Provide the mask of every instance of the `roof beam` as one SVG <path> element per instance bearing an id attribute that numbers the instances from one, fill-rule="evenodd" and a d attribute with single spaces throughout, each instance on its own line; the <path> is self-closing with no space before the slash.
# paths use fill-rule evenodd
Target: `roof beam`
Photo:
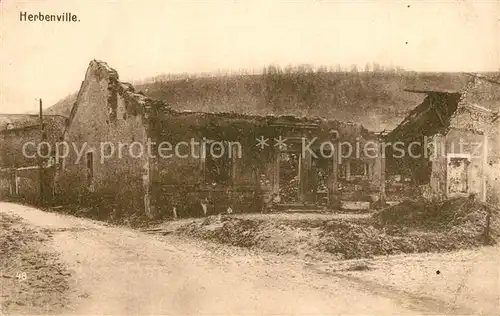
<path id="1" fill-rule="evenodd" d="M 433 101 L 431 97 L 429 101 L 430 103 L 430 105 L 429 106 L 433 108 L 440 122 L 443 127 L 445 126 L 445 123 L 438 108 L 434 102 Z"/>

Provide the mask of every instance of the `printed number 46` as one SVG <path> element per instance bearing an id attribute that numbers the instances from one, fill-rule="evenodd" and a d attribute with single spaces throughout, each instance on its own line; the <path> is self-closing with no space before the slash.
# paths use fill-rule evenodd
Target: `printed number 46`
<path id="1" fill-rule="evenodd" d="M 16 277 L 17 279 L 22 281 L 27 280 L 27 276 L 26 272 L 18 272 L 16 275 Z"/>

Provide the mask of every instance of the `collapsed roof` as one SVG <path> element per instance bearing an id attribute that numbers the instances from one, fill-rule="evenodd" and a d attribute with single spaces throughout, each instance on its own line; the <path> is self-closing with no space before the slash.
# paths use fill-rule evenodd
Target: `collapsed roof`
<path id="1" fill-rule="evenodd" d="M 214 125 L 220 128 L 229 125 L 235 125 L 238 120 L 240 123 L 249 122 L 254 125 L 259 124 L 279 126 L 289 125 L 302 128 L 313 127 L 328 129 L 335 129 L 340 133 L 342 138 L 353 140 L 357 137 L 361 137 L 364 139 L 373 139 L 377 137 L 360 124 L 335 120 L 329 120 L 317 117 L 316 118 L 302 117 L 290 115 L 261 115 L 232 112 L 207 112 L 183 110 L 175 109 L 165 102 L 161 100 L 152 99 L 139 92 L 136 92 L 134 87 L 129 83 L 121 82 L 117 71 L 112 68 L 106 63 L 102 61 L 94 60 L 89 63 L 89 69 L 95 72 L 97 76 L 105 76 L 109 78 L 110 82 L 110 88 L 114 90 L 127 100 L 132 102 L 127 102 L 127 110 L 132 112 L 135 115 L 142 114 L 144 118 L 155 124 L 155 128 L 161 130 L 165 125 L 169 125 L 164 122 L 174 117 L 184 117 L 189 120 L 193 120 L 194 124 L 203 125 Z M 70 115 L 69 121 L 71 121 L 76 113 L 77 106 L 74 106 Z M 233 121 L 229 124 L 225 124 L 224 121 Z M 76 105 L 78 101 L 79 97 L 78 95 L 75 104 Z"/>

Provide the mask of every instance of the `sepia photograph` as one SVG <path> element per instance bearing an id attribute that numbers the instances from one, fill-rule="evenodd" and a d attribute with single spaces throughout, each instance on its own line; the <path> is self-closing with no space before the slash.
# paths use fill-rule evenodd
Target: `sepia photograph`
<path id="1" fill-rule="evenodd" d="M 294 0 L 120 0 L 0 0 L 0 316 L 30 315 L 500 315 L 500 0 Z"/>

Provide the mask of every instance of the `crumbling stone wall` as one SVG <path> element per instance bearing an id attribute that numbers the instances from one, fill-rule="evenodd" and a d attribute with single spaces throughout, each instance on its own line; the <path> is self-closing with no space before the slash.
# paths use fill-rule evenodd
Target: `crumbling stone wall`
<path id="1" fill-rule="evenodd" d="M 487 141 L 488 145 L 488 160 L 485 171 L 487 179 L 487 201 L 490 203 L 500 205 L 500 119 L 497 119 L 492 125 Z"/>
<path id="2" fill-rule="evenodd" d="M 33 158 L 23 155 L 22 149 L 24 144 L 28 142 L 32 142 L 37 145 L 41 140 L 41 135 L 39 127 L 35 126 L 22 129 L 5 130 L 0 133 L 0 146 L 1 150 L 0 159 L 0 166 L 4 168 L 9 167 L 19 167 L 34 166 L 38 164 L 36 149 L 36 145 L 27 147 L 26 150 L 26 154 Z"/>
<path id="3" fill-rule="evenodd" d="M 39 125 L 32 125 L 21 128 L 8 129 L 0 131 L 0 168 L 13 167 L 18 168 L 20 167 L 35 166 L 39 164 L 36 145 L 37 147 L 42 140 L 42 133 Z M 66 118 L 61 116 L 45 116 L 43 124 L 44 141 L 50 144 L 51 148 L 54 148 L 54 144 L 60 140 L 63 134 Z M 26 156 L 23 152 L 23 145 L 28 144 L 25 149 Z M 47 149 L 44 145 L 43 150 Z"/>
<path id="4" fill-rule="evenodd" d="M 71 113 L 68 126 L 64 135 L 65 142 L 70 146 L 69 155 L 64 160 L 57 177 L 57 195 L 62 201 L 85 203 L 95 206 L 99 205 L 117 214 L 122 210 L 144 213 L 146 189 L 144 185 L 144 176 L 149 166 L 147 155 L 138 155 L 134 157 L 129 147 L 132 143 L 137 142 L 145 146 L 147 137 L 139 102 L 128 94 L 134 93 L 123 86 L 118 82 L 118 74 L 104 63 L 92 61 L 87 71 L 86 76 Z M 93 151 L 93 184 L 89 185 L 85 153 Z M 106 151 L 108 147 L 102 144 L 109 142 L 114 148 L 113 155 Z M 83 154 L 80 160 L 74 146 Z M 119 143 L 125 144 L 120 151 Z"/>
<path id="5" fill-rule="evenodd" d="M 437 153 L 437 157 L 432 158 L 432 173 L 431 178 L 432 198 L 440 199 L 449 197 L 449 187 L 455 184 L 449 183 L 447 156 L 451 154 L 469 155 L 470 159 L 467 165 L 469 193 L 478 195 L 481 199 L 486 198 L 488 202 L 497 203 L 499 194 L 498 175 L 500 171 L 498 162 L 499 144 L 498 132 L 500 127 L 496 121 L 494 109 L 498 110 L 500 103 L 500 86 L 474 76 L 470 80 L 461 96 L 456 109 L 450 118 L 448 128 L 443 132 L 434 136 L 438 146 L 435 150 Z"/>
<path id="6" fill-rule="evenodd" d="M 459 106 L 468 105 L 473 107 L 480 106 L 475 112 L 465 108 L 465 118 L 456 123 L 468 127 L 473 127 L 482 131 L 487 137 L 482 139 L 485 142 L 486 152 L 484 152 L 487 156 L 485 161 L 483 174 L 486 179 L 486 199 L 489 203 L 500 204 L 500 182 L 499 178 L 500 170 L 500 122 L 498 118 L 500 110 L 500 72 L 484 75 L 475 75 L 470 77 L 468 84 L 462 96 Z M 482 107 L 487 110 L 481 110 Z"/>
<path id="7" fill-rule="evenodd" d="M 277 176 L 276 171 L 274 138 L 283 136 L 281 128 L 292 130 L 302 136 L 316 136 L 323 140 L 330 140 L 332 129 L 341 135 L 341 139 L 355 143 L 360 136 L 365 141 L 375 137 L 360 125 L 320 119 L 309 119 L 290 116 L 276 117 L 252 116 L 234 113 L 186 113 L 173 110 L 162 102 L 149 99 L 135 92 L 133 86 L 118 81 L 118 74 L 103 62 L 91 61 L 70 116 L 64 139 L 71 148 L 58 173 L 57 186 L 58 196 L 74 202 L 85 203 L 105 208 L 137 210 L 150 216 L 175 215 L 174 208 L 183 208 L 184 213 L 192 215 L 223 212 L 231 209 L 235 211 L 261 211 L 263 202 L 269 201 L 269 192 L 276 193 Z M 169 158 L 149 157 L 146 153 L 138 157 L 128 154 L 127 144 L 138 143 L 144 148 L 166 141 L 174 146 L 180 141 L 189 143 L 190 139 L 239 142 L 243 149 L 243 155 L 232 162 L 232 180 L 227 183 L 207 183 L 206 163 L 190 153 L 184 157 L 173 156 Z M 383 171 L 375 168 L 384 168 L 382 162 L 370 161 L 371 171 L 368 189 L 383 182 Z M 124 143 L 125 154 L 105 156 L 102 146 L 103 142 L 109 142 L 115 146 L 119 143 Z M 269 149 L 259 152 L 256 148 L 256 139 L 259 135 L 270 139 Z M 93 165 L 90 173 L 85 156 L 87 152 L 93 153 Z M 305 130 L 310 130 L 312 126 L 316 133 L 303 134 Z"/>
<path id="8" fill-rule="evenodd" d="M 155 149 L 155 157 L 151 159 L 151 185 L 152 208 L 157 216 L 173 216 L 174 206 L 178 216 L 193 216 L 224 212 L 229 208 L 237 212 L 260 211 L 261 193 L 256 170 L 262 167 L 262 160 L 258 160 L 255 154 L 255 131 L 259 124 L 247 121 L 209 114 L 177 113 L 167 113 L 164 117 L 151 117 L 149 136 L 156 146 L 163 142 L 167 142 L 174 147 L 179 143 L 195 141 L 196 145 L 193 150 L 186 146 L 182 147 L 181 157 L 174 154 L 173 150 L 162 154 L 173 154 L 169 157 L 160 157 Z M 231 155 L 231 166 L 227 166 L 231 174 L 231 180 L 227 183 L 212 183 L 207 175 L 206 157 L 204 160 L 201 145 L 202 141 L 221 141 L 238 142 L 241 146 L 241 159 L 235 150 Z M 206 210 L 202 209 L 202 204 L 206 205 Z M 162 121 L 155 122 L 156 118 Z M 206 149 L 210 143 L 206 143 Z M 224 155 L 228 155 L 227 150 Z"/>

